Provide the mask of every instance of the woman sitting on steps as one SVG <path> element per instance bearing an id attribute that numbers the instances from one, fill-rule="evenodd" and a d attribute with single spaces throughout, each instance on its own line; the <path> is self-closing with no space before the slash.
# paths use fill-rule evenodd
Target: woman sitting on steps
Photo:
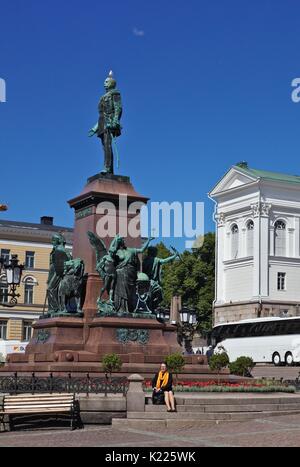
<path id="1" fill-rule="evenodd" d="M 172 388 L 172 374 L 167 371 L 167 365 L 164 363 L 162 363 L 159 371 L 154 377 L 152 381 L 153 393 L 152 399 L 154 404 L 161 403 L 165 402 L 168 412 L 176 412 L 174 395 Z"/>

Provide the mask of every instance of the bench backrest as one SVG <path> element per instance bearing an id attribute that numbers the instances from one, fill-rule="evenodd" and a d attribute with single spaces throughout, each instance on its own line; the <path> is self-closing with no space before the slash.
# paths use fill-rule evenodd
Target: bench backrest
<path id="1" fill-rule="evenodd" d="M 3 407 L 5 412 L 26 411 L 39 411 L 37 410 L 46 411 L 53 411 L 57 410 L 62 411 L 69 411 L 73 408 L 75 400 L 75 394 L 39 394 L 37 395 L 24 395 L 8 396 L 4 396 Z"/>

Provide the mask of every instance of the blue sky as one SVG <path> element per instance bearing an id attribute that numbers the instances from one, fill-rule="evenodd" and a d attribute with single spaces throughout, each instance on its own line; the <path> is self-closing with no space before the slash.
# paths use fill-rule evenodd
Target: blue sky
<path id="1" fill-rule="evenodd" d="M 72 0 L 0 0 L 0 77 L 7 82 L 7 103 L 0 103 L 1 201 L 9 203 L 9 211 L 0 218 L 38 222 L 40 215 L 53 215 L 57 224 L 72 226 L 74 214 L 65 202 L 79 193 L 88 177 L 102 169 L 102 153 L 98 138 L 88 139 L 87 132 L 96 121 L 98 100 L 103 93 L 103 82 L 109 70 L 114 70 L 124 100 L 123 135 L 118 141 L 121 163 L 120 173 L 130 176 L 137 190 L 155 201 L 205 201 L 205 231 L 213 230 L 212 214 L 213 206 L 206 195 L 230 166 L 241 160 L 247 160 L 250 166 L 295 174 L 300 173 L 300 142 L 299 131 L 300 105 L 291 101 L 291 81 L 300 75 L 300 5 L 298 0 L 207 0 L 166 1 L 117 0 L 113 2 Z"/>

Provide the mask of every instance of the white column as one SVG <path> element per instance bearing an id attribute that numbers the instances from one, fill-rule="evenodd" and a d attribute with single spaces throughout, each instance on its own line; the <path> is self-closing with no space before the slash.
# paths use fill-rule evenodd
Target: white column
<path id="1" fill-rule="evenodd" d="M 239 222 L 240 236 L 240 253 L 239 257 L 241 257 L 243 258 L 247 256 L 247 237 L 246 232 L 247 234 L 246 228 L 244 225 L 244 219 L 243 219 Z"/>
<path id="2" fill-rule="evenodd" d="M 294 228 L 291 228 L 287 229 L 287 251 L 287 256 L 294 258 L 295 256 L 295 230 Z"/>
<path id="3" fill-rule="evenodd" d="M 274 247 L 275 237 L 274 226 L 270 226 L 269 229 L 269 252 L 270 256 L 274 256 Z"/>
<path id="4" fill-rule="evenodd" d="M 217 251 L 216 266 L 217 264 L 216 277 L 217 284 L 216 291 L 216 303 L 223 303 L 225 299 L 225 274 L 224 270 L 225 248 L 225 223 L 223 215 L 219 214 L 216 218 L 217 224 Z"/>
<path id="5" fill-rule="evenodd" d="M 260 221 L 261 222 L 260 235 L 261 246 L 260 251 L 260 295 L 263 297 L 268 297 L 269 293 L 269 217 L 267 214 L 263 215 L 262 213 Z"/>
<path id="6" fill-rule="evenodd" d="M 254 221 L 254 249 L 253 272 L 253 297 L 268 297 L 269 293 L 268 291 L 269 287 L 269 213 L 271 206 L 270 204 L 262 203 L 257 203 L 251 205 Z"/>
<path id="7" fill-rule="evenodd" d="M 253 242 L 253 297 L 259 297 L 260 291 L 260 252 L 259 254 L 260 248 L 260 221 L 259 216 L 254 214 L 254 220 L 253 218 L 254 223 Z"/>
<path id="8" fill-rule="evenodd" d="M 300 255 L 300 226 L 299 217 L 295 217 L 295 228 L 294 237 L 295 253 L 295 257 L 299 257 Z"/>
<path id="9" fill-rule="evenodd" d="M 223 232 L 224 238 L 224 253 L 223 257 L 224 261 L 232 259 L 231 248 L 231 243 L 232 239 L 231 238 L 231 233 L 229 229 L 228 231 L 228 225 L 225 224 L 224 227 L 224 234 Z"/>

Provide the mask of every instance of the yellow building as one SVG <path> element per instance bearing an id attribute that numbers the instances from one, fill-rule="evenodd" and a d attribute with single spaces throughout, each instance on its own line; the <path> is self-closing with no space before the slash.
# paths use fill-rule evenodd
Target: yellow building
<path id="1" fill-rule="evenodd" d="M 46 292 L 49 267 L 49 256 L 52 249 L 51 239 L 54 234 L 60 232 L 66 237 L 66 248 L 72 249 L 73 229 L 53 225 L 53 217 L 42 217 L 39 224 L 13 221 L 0 220 L 0 256 L 7 262 L 12 255 L 16 254 L 21 264 L 25 265 L 20 286 L 17 291 L 20 295 L 17 306 L 13 308 L 5 306 L 9 301 L 7 294 L 8 288 L 5 279 L 5 274 L 1 272 L 0 277 L 0 355 L 0 360 L 8 353 L 24 352 L 27 344 L 30 339 L 32 330 L 32 323 L 43 314 L 43 310 L 47 311 L 45 304 Z"/>

